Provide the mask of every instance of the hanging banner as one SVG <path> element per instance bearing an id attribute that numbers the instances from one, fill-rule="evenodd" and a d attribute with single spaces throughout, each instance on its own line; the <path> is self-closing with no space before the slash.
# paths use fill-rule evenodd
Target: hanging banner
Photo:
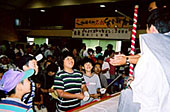
<path id="1" fill-rule="evenodd" d="M 130 39 L 131 33 L 131 29 L 129 28 L 107 28 L 103 29 L 73 29 L 72 36 L 72 38 L 87 38 L 96 39 L 94 38 L 99 39 Z"/>
<path id="2" fill-rule="evenodd" d="M 129 18 L 123 17 L 103 17 L 99 18 L 76 18 L 75 21 L 75 28 L 118 28 L 116 27 L 121 28 L 129 28 Z"/>

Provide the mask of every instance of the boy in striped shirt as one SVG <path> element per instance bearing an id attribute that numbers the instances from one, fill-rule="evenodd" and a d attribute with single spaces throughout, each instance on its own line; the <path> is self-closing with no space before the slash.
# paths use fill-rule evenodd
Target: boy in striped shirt
<path id="1" fill-rule="evenodd" d="M 66 111 L 74 108 L 80 106 L 80 101 L 82 100 L 87 101 L 89 99 L 89 95 L 87 91 L 87 90 L 83 76 L 83 74 L 77 70 L 73 69 L 74 64 L 74 60 L 72 55 L 68 52 L 64 52 L 63 55 L 63 61 L 64 69 L 59 72 L 55 77 L 54 84 L 54 89 L 57 91 L 58 95 L 58 102 L 57 107 L 59 111 Z"/>

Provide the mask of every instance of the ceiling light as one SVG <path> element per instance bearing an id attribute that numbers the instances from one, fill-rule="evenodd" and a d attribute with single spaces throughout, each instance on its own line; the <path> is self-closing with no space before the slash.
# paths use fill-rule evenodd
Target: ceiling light
<path id="1" fill-rule="evenodd" d="M 100 7 L 105 7 L 105 5 L 100 5 Z"/>
<path id="2" fill-rule="evenodd" d="M 45 12 L 45 10 L 41 9 L 40 12 Z"/>

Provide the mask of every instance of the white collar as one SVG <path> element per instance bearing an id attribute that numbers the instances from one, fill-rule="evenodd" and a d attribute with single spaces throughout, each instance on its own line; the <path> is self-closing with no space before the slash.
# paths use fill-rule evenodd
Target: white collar
<path id="1" fill-rule="evenodd" d="M 16 98 L 7 97 L 3 100 L 7 100 L 14 101 L 24 104 L 26 104 L 20 100 L 22 99 Z"/>
<path id="2" fill-rule="evenodd" d="M 170 32 L 166 32 L 168 33 L 163 33 L 166 35 L 170 35 Z"/>

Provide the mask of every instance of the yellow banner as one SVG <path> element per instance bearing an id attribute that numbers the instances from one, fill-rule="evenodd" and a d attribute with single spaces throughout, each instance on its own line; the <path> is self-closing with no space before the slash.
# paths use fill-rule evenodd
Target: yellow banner
<path id="1" fill-rule="evenodd" d="M 75 21 L 75 28 L 116 28 L 114 27 L 123 28 L 128 28 L 129 26 L 129 18 L 123 17 L 102 17 L 100 18 L 76 18 Z"/>

